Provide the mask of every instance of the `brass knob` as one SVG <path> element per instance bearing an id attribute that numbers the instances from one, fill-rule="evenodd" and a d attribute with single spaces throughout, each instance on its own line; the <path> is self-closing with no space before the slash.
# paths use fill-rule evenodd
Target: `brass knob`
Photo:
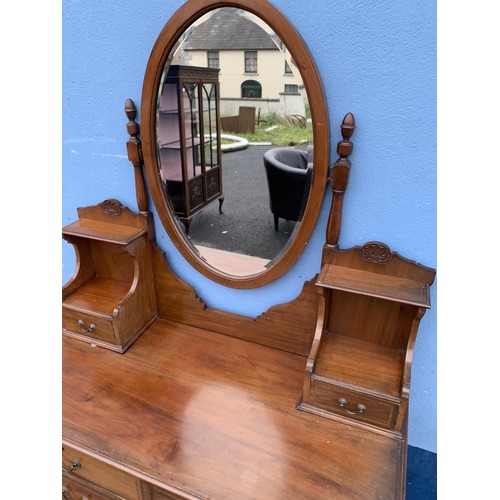
<path id="1" fill-rule="evenodd" d="M 351 415 L 361 414 L 365 414 L 367 407 L 363 404 L 359 403 L 356 408 L 356 411 L 352 411 L 348 409 L 347 410 L 347 405 L 348 401 L 344 398 L 340 398 L 338 401 L 340 407 L 344 409 L 345 412 Z"/>
<path id="2" fill-rule="evenodd" d="M 71 468 L 64 468 L 63 466 L 62 470 L 63 472 L 68 474 L 72 474 L 76 469 L 81 467 L 81 464 L 79 460 L 77 459 L 73 459 L 71 462 Z"/>
<path id="3" fill-rule="evenodd" d="M 96 326 L 92 323 L 90 324 L 88 329 L 86 329 L 84 325 L 84 321 L 80 319 L 79 321 L 78 319 L 77 326 L 85 333 L 89 333 L 93 332 L 96 328 Z"/>

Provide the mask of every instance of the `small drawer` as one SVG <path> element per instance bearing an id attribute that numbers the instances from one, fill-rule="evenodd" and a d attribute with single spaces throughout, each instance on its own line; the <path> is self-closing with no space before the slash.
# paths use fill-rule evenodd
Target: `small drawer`
<path id="1" fill-rule="evenodd" d="M 63 473 L 62 482 L 62 499 L 71 500 L 85 500 L 83 499 L 92 500 L 120 500 L 121 497 L 86 482 L 77 478 L 71 478 L 67 475 Z"/>
<path id="2" fill-rule="evenodd" d="M 386 429 L 394 429 L 399 409 L 399 404 L 392 401 L 350 390 L 334 385 L 313 379 L 311 380 L 310 397 L 309 403 L 315 406 L 334 413 L 357 421 L 364 422 L 382 427 Z"/>
<path id="3" fill-rule="evenodd" d="M 140 480 L 129 474 L 67 445 L 63 445 L 62 458 L 63 484 L 69 480 L 73 479 L 77 482 L 71 488 L 77 488 L 77 483 L 82 483 L 82 479 L 89 482 L 88 488 L 95 488 L 99 491 L 106 490 L 108 493 L 106 497 L 115 498 L 114 494 L 127 499 L 135 499 L 140 498 Z"/>
<path id="4" fill-rule="evenodd" d="M 165 490 L 161 489 L 154 485 L 149 485 L 150 491 L 149 489 L 150 493 L 151 500 L 178 500 L 182 498 L 182 496 L 176 494 Z"/>
<path id="5" fill-rule="evenodd" d="M 67 308 L 63 304 L 62 313 L 62 325 L 63 329 L 70 333 L 74 333 L 79 335 L 83 335 L 88 338 L 116 344 L 116 342 L 112 320 L 108 320 Z"/>

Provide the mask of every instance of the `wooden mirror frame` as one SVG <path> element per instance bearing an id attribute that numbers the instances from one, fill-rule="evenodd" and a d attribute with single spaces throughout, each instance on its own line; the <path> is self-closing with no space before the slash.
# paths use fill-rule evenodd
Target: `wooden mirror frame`
<path id="1" fill-rule="evenodd" d="M 268 284 L 283 275 L 297 260 L 306 246 L 320 214 L 327 181 L 329 163 L 329 130 L 326 100 L 316 66 L 304 42 L 287 19 L 272 5 L 266 0 L 187 0 L 172 16 L 162 30 L 153 47 L 146 69 L 143 86 L 141 109 L 141 138 L 144 164 L 149 188 L 160 219 L 173 243 L 190 264 L 206 277 L 222 285 L 240 289 L 255 288 Z M 231 7 L 243 9 L 255 15 L 267 23 L 285 44 L 301 74 L 309 101 L 313 127 L 314 155 L 313 159 L 314 163 L 311 187 L 303 217 L 298 230 L 283 252 L 267 270 L 260 273 L 246 276 L 233 276 L 208 265 L 190 247 L 169 206 L 162 186 L 158 167 L 156 133 L 156 115 L 159 86 L 167 58 L 182 34 L 199 18 L 210 11 L 222 7 Z"/>

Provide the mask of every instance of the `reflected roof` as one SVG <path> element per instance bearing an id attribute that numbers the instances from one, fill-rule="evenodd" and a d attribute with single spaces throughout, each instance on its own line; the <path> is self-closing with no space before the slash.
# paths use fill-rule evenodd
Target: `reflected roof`
<path id="1" fill-rule="evenodd" d="M 220 8 L 209 19 L 195 28 L 187 38 L 183 46 L 184 50 L 278 50 L 269 33 L 243 15 L 243 11 L 233 8 Z"/>

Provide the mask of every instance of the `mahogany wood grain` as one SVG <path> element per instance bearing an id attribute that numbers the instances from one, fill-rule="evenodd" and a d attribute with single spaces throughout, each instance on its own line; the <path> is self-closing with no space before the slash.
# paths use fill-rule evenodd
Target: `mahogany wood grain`
<path id="1" fill-rule="evenodd" d="M 425 308 L 419 308 L 413 318 L 412 324 L 411 325 L 407 348 L 406 352 L 403 379 L 402 391 L 405 396 L 408 397 L 410 391 L 411 373 L 411 369 L 413 357 L 414 348 L 416 340 L 418 330 L 420 322 L 425 312 Z"/>
<path id="2" fill-rule="evenodd" d="M 339 157 L 334 164 L 332 168 L 331 180 L 332 194 L 332 201 L 330 209 L 326 232 L 326 245 L 333 248 L 337 248 L 339 241 L 342 222 L 342 212 L 344 195 L 348 185 L 351 163 L 348 157 L 353 152 L 353 144 L 350 140 L 355 128 L 355 120 L 352 112 L 345 115 L 341 127 L 341 131 L 343 140 L 338 143 L 337 150 Z"/>
<path id="3" fill-rule="evenodd" d="M 63 338 L 63 436 L 66 444 L 79 447 L 99 460 L 116 466 L 135 477 L 186 498 L 249 499 L 274 498 L 336 498 L 341 499 L 398 498 L 402 487 L 401 458 L 404 451 L 401 441 L 296 410 L 303 382 L 305 357 L 170 321 L 159 319 L 122 355 L 68 338 Z"/>
<path id="4" fill-rule="evenodd" d="M 381 242 L 369 242 L 362 247 L 340 250 L 327 243 L 324 247 L 321 270 L 316 283 L 323 296 L 321 300 L 325 305 L 318 310 L 317 328 L 308 359 L 300 408 L 313 413 L 335 419 L 339 418 L 391 432 L 406 443 L 407 416 L 413 351 L 420 319 L 430 306 L 429 288 L 435 278 L 435 271 L 397 255 Z"/>
<path id="5" fill-rule="evenodd" d="M 74 476 L 69 476 L 63 473 L 62 480 L 62 498 L 65 500 L 123 500 L 123 497 L 116 495 L 105 489 L 91 483 L 89 483 Z"/>
<path id="6" fill-rule="evenodd" d="M 404 358 L 404 350 L 390 348 L 370 342 L 335 334 L 327 333 L 323 343 L 323 347 L 318 356 L 316 375 L 327 378 L 335 379 L 336 382 L 349 387 L 360 389 L 380 395 L 387 395 L 396 398 L 400 397 Z"/>
<path id="7" fill-rule="evenodd" d="M 121 245 L 126 245 L 146 231 L 143 229 L 100 221 L 85 219 L 80 219 L 67 226 L 63 230 L 63 235 L 69 235 L 83 237 L 90 239 L 95 239 Z"/>
<path id="8" fill-rule="evenodd" d="M 70 236 L 66 236 L 66 241 L 71 244 L 73 244 L 76 260 L 74 273 L 62 289 L 62 299 L 63 301 L 96 275 L 95 264 L 92 253 L 92 248 L 90 240 L 85 241 L 80 238 L 75 239 Z"/>
<path id="9" fill-rule="evenodd" d="M 424 266 L 390 251 L 387 246 L 379 242 L 369 242 L 362 247 L 355 247 L 345 250 L 336 249 L 325 245 L 322 259 L 322 269 L 318 278 L 318 285 L 331 289 L 330 297 L 331 303 L 327 316 L 325 328 L 329 331 L 399 349 L 412 348 L 416 337 L 418 322 L 413 325 L 416 315 L 420 317 L 419 308 L 428 309 L 430 305 L 429 289 L 435 278 L 435 270 Z"/>
<path id="10" fill-rule="evenodd" d="M 317 360 L 318 355 L 321 347 L 325 325 L 326 310 L 329 306 L 329 302 L 325 296 L 321 291 L 318 295 L 317 319 L 314 334 L 306 364 L 306 373 L 304 378 L 304 382 L 302 396 L 302 400 L 308 401 L 310 397 L 311 379 Z"/>
<path id="11" fill-rule="evenodd" d="M 108 199 L 94 206 L 79 207 L 77 210 L 78 216 L 80 220 L 102 221 L 108 224 L 115 224 L 119 226 L 123 226 L 134 227 L 144 229 L 148 229 L 148 224 L 147 217 L 143 214 L 137 214 L 133 212 L 128 208 L 122 205 L 121 202 L 115 199 Z"/>
<path id="12" fill-rule="evenodd" d="M 139 479 L 122 470 L 95 458 L 70 445 L 63 443 L 62 456 L 63 478 L 82 479 L 92 484 L 93 488 L 100 487 L 99 494 L 104 495 L 114 494 L 122 498 L 134 498 L 138 496 L 141 488 Z M 78 461 L 78 467 L 72 469 L 72 464 L 75 459 Z"/>
<path id="13" fill-rule="evenodd" d="M 127 128 L 130 138 L 127 142 L 127 150 L 128 158 L 134 166 L 134 177 L 135 181 L 137 205 L 141 213 L 149 214 L 148 207 L 148 195 L 145 182 L 143 168 L 143 162 L 140 138 L 139 139 L 140 128 L 139 124 L 135 121 L 137 114 L 135 103 L 131 99 L 127 99 L 125 103 L 125 112 L 128 119 Z"/>
<path id="14" fill-rule="evenodd" d="M 273 307 L 256 318 L 250 318 L 245 316 L 227 313 L 216 309 L 208 308 L 192 287 L 187 284 L 172 271 L 167 262 L 165 253 L 154 243 L 152 249 L 155 285 L 157 293 L 159 315 L 163 318 L 248 340 L 294 353 L 305 355 L 309 352 L 315 329 L 317 310 L 317 298 L 314 281 L 306 282 L 300 295 L 293 301 Z"/>
<path id="15" fill-rule="evenodd" d="M 334 265 L 325 265 L 322 268 L 317 280 L 317 284 L 324 287 L 380 298 L 423 307 L 430 307 L 429 287 L 427 283 L 404 278 L 387 275 L 375 274 L 369 271 Z"/>
<path id="16" fill-rule="evenodd" d="M 357 391 L 351 390 L 343 386 L 332 384 L 328 381 L 320 380 L 315 374 L 311 379 L 311 394 L 310 398 L 316 407 L 323 408 L 329 412 L 336 414 L 344 418 L 349 418 L 349 423 L 353 420 L 384 428 L 390 430 L 394 429 L 398 415 L 399 400 L 395 401 L 385 398 L 372 396 L 365 391 Z M 365 407 L 362 413 L 356 410 L 359 403 Z M 340 405 L 340 400 L 344 400 L 345 406 Z"/>
<path id="17" fill-rule="evenodd" d="M 326 264 L 333 264 L 337 266 L 349 267 L 355 269 L 363 270 L 381 274 L 404 278 L 428 284 L 430 287 L 434 281 L 436 272 L 435 269 L 433 269 L 401 256 L 396 252 L 390 251 L 383 243 L 377 242 L 369 242 L 362 246 L 357 246 L 347 249 L 342 249 L 334 248 L 328 245 L 324 246 L 322 258 L 322 266 Z M 375 258 L 371 261 L 363 259 L 363 251 L 367 246 L 384 247 L 391 254 L 389 260 L 382 263 L 377 263 Z"/>
<path id="18" fill-rule="evenodd" d="M 408 341 L 410 326 L 417 308 L 382 299 L 339 291 L 331 290 L 331 307 L 327 314 L 327 330 L 346 336 L 373 342 L 398 349 L 402 349 L 406 347 Z"/>
<path id="19" fill-rule="evenodd" d="M 74 246 L 77 257 L 76 272 L 63 288 L 63 333 L 70 335 L 123 352 L 157 316 L 157 311 L 150 243 L 146 230 L 147 226 L 147 218 L 140 214 L 135 214 L 124 207 L 116 200 L 108 200 L 96 206 L 79 208 L 78 212 L 83 218 L 63 228 L 63 237 Z"/>
<path id="20" fill-rule="evenodd" d="M 113 244 L 103 241 L 91 241 L 91 245 L 96 275 L 105 278 L 129 283 L 129 289 L 137 272 L 135 255 L 138 253 L 138 247 L 144 247 L 146 252 L 148 250 L 145 241 L 147 236 L 143 235 L 140 240 L 129 244 L 126 248 L 120 245 Z"/>

